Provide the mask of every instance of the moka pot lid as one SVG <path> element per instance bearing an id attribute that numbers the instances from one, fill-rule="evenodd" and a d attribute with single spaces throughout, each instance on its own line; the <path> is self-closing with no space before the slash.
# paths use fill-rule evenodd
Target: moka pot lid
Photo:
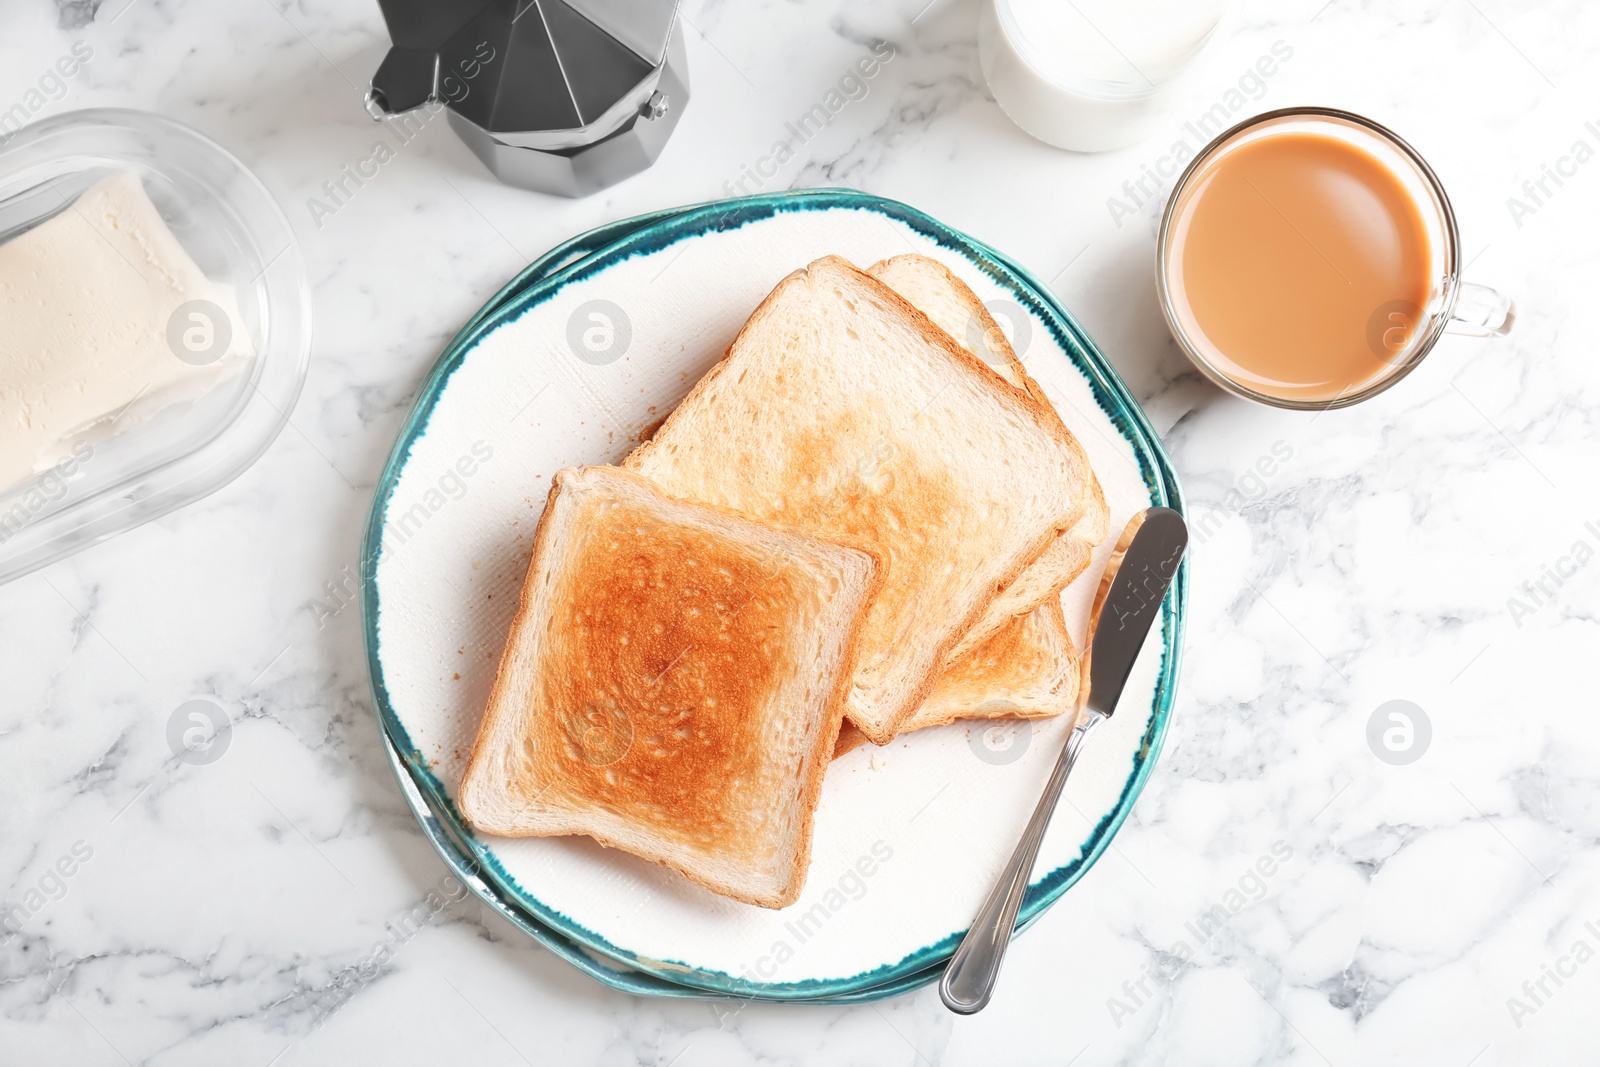
<path id="1" fill-rule="evenodd" d="M 658 80 L 677 14 L 678 0 L 379 0 L 394 43 L 374 77 L 368 99 L 374 113 L 400 113 L 435 100 L 503 142 L 541 148 L 559 148 L 585 144 L 611 134 L 647 103 Z"/>

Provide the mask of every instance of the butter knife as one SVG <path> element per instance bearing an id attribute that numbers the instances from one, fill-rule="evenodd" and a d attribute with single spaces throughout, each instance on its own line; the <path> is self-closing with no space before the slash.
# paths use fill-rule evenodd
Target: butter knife
<path id="1" fill-rule="evenodd" d="M 1086 651 L 1086 690 L 1080 693 L 1077 720 L 1034 812 L 999 879 L 946 968 L 939 989 L 947 1008 L 959 1014 L 975 1014 L 989 1002 L 1045 832 L 1069 775 L 1090 732 L 1113 714 L 1146 636 L 1157 616 L 1187 546 L 1187 527 L 1181 515 L 1165 507 L 1151 507 L 1134 516 L 1121 535 L 1106 568 L 1091 613 Z"/>

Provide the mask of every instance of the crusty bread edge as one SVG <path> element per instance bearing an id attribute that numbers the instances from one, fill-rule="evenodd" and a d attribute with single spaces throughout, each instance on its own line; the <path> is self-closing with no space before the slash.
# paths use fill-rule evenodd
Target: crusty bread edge
<path id="1" fill-rule="evenodd" d="M 816 819 L 825 774 L 832 761 L 834 748 L 845 717 L 859 652 L 859 639 L 868 608 L 876 599 L 886 581 L 886 571 L 877 556 L 869 553 L 868 589 L 854 612 L 854 619 L 846 639 L 844 660 L 827 708 L 825 724 L 813 753 L 813 766 L 809 779 L 804 783 L 801 800 L 805 814 L 791 879 L 773 903 L 747 901 L 766 907 L 782 909 L 799 900 L 809 874 Z"/>
<path id="2" fill-rule="evenodd" d="M 970 311 L 982 327 L 984 338 L 997 338 L 995 349 L 1007 365 L 1015 369 L 1022 382 L 1013 384 L 993 366 L 985 362 L 989 369 L 1008 384 L 1019 385 L 1054 413 L 1054 408 L 1033 379 L 1027 374 L 1025 365 L 1016 353 L 1009 340 L 986 306 L 963 280 L 938 259 L 918 253 L 903 253 L 877 261 L 864 271 L 881 281 L 880 270 L 888 270 L 898 261 L 914 261 L 934 269 L 951 282 L 957 293 L 973 297 L 968 303 Z M 893 290 L 892 284 L 883 282 Z"/>
<path id="3" fill-rule="evenodd" d="M 813 766 L 809 779 L 803 783 L 800 797 L 803 819 L 790 881 L 770 902 L 748 898 L 745 902 L 775 909 L 785 908 L 799 899 L 809 873 L 815 826 L 815 817 L 826 772 L 832 761 L 832 754 L 847 711 L 852 682 L 855 676 L 860 649 L 860 637 L 868 609 L 876 600 L 887 580 L 887 570 L 878 554 L 855 546 L 842 545 L 866 557 L 867 587 L 855 608 L 849 629 L 843 640 L 843 655 L 838 675 L 825 711 L 824 725 L 812 754 Z M 834 544 L 809 535 L 798 534 L 806 539 Z M 713 505 L 714 509 L 737 515 L 732 509 L 724 509 Z"/>
<path id="4" fill-rule="evenodd" d="M 512 667 L 507 651 L 520 646 L 524 626 L 537 625 L 531 619 L 530 578 L 548 549 L 554 508 L 564 480 L 566 468 L 553 474 L 543 510 L 536 526 L 528 566 L 520 583 L 518 607 L 501 649 L 496 675 L 458 791 L 456 805 L 473 829 L 502 836 L 514 836 L 480 824 L 479 813 L 473 811 L 477 806 L 472 797 L 478 777 L 486 772 L 486 761 L 491 757 L 487 747 L 490 737 L 500 734 L 501 720 L 509 713 L 505 690 Z"/>
<path id="5" fill-rule="evenodd" d="M 998 386 L 1020 403 L 1041 429 L 1074 452 L 1085 470 L 1092 473 L 1085 454 L 1052 405 L 1038 400 L 1027 390 L 1014 385 L 938 325 L 925 313 L 897 291 L 871 274 L 837 255 L 821 257 L 796 274 L 806 273 L 820 264 L 838 267 L 865 280 L 913 320 L 929 342 L 942 349 L 985 381 Z M 1072 513 L 1074 522 L 1082 510 L 1081 506 Z M 1016 359 L 1013 351 L 1010 358 Z"/>
<path id="6" fill-rule="evenodd" d="M 1087 530 L 1082 532 L 1071 532 L 1046 548 L 1045 553 L 1050 554 L 1059 546 L 1077 549 L 1080 555 L 1073 567 L 1060 569 L 1049 576 L 1048 584 L 1036 580 L 1030 588 L 1018 593 L 1015 586 L 1006 588 L 997 598 L 1003 608 L 998 617 L 987 617 L 969 631 L 949 654 L 953 661 L 970 651 L 997 632 L 1009 618 L 1027 611 L 1026 604 L 1058 595 L 1086 570 L 1092 561 L 1094 549 L 1104 542 L 1108 532 L 1109 511 L 1097 480 L 1092 495 L 1091 514 L 1086 514 L 1072 530 L 1077 531 L 1085 519 L 1094 519 Z M 1026 572 L 1017 582 L 1027 585 L 1030 577 Z"/>
<path id="7" fill-rule="evenodd" d="M 697 381 L 667 416 L 659 421 L 650 434 L 621 460 L 619 466 L 626 470 L 635 471 L 641 459 L 653 455 L 664 435 L 676 425 L 683 413 L 704 392 L 712 388 L 728 366 L 731 355 L 745 335 L 760 321 L 771 314 L 771 306 L 780 292 L 793 281 L 806 274 L 806 267 L 791 272 L 779 281 L 751 314 L 719 358 Z"/>

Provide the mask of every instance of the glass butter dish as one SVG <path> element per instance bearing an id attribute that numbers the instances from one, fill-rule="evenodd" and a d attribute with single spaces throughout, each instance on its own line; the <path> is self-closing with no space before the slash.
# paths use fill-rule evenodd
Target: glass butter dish
<path id="1" fill-rule="evenodd" d="M 192 129 L 154 114 L 117 108 L 71 112 L 24 128 L 0 144 L 0 582 L 12 579 L 207 495 L 237 476 L 261 455 L 285 424 L 306 376 L 310 345 L 310 299 L 296 238 L 266 187 L 227 151 Z"/>

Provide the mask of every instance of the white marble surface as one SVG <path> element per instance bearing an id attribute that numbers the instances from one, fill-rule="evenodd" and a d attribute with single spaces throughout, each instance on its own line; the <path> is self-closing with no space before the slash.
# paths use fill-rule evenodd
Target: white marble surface
<path id="1" fill-rule="evenodd" d="M 110 104 L 150 108 L 198 126 L 253 165 L 299 227 L 317 299 L 315 362 L 291 426 L 256 467 L 208 500 L 0 589 L 0 888 L 21 932 L 0 945 L 0 1063 L 143 1064 L 1078 1064 L 1592 1064 L 1600 944 L 1600 734 L 1591 690 L 1599 566 L 1570 567 L 1599 547 L 1600 385 L 1580 301 L 1596 285 L 1596 164 L 1586 163 L 1519 220 L 1506 203 L 1581 140 L 1600 148 L 1600 10 L 1578 1 L 1252 2 L 1191 100 L 1148 142 L 1104 157 L 1069 156 L 1032 142 L 1008 123 L 981 86 L 968 0 L 853 3 L 689 3 L 693 103 L 659 165 L 645 176 L 576 204 L 497 186 L 442 123 L 433 123 L 340 212 L 315 226 L 305 201 L 374 143 L 359 95 L 387 42 L 374 2 L 11 0 L 0 40 L 0 107 L 11 107 L 80 39 L 95 50 L 88 67 L 33 113 Z M 866 1007 L 728 1008 L 634 999 L 597 986 L 469 903 L 426 904 L 443 870 L 407 814 L 378 749 L 356 615 L 346 591 L 374 482 L 418 382 L 454 329 L 516 268 L 555 242 L 603 221 L 717 196 L 877 38 L 893 42 L 895 58 L 768 186 L 847 184 L 907 201 L 1011 253 L 1052 285 L 1108 353 L 1169 443 L 1198 527 L 1186 668 L 1166 753 L 1112 853 L 1015 945 L 994 1006 L 957 1020 L 929 990 Z M 1368 113 L 1410 137 L 1450 187 L 1476 279 L 1515 293 L 1522 315 L 1508 340 L 1450 339 L 1410 380 L 1361 408 L 1315 416 L 1266 411 L 1223 397 L 1188 368 L 1161 325 L 1151 279 L 1155 203 L 1116 223 L 1107 204 L 1280 39 L 1294 51 L 1246 109 L 1316 101 Z M 165 736 L 174 709 L 197 697 L 220 703 L 237 723 L 223 758 L 199 767 L 175 761 Z M 1365 740 L 1369 716 L 1391 699 L 1413 700 L 1432 720 L 1432 746 L 1410 766 L 1380 763 Z M 1228 920 L 1202 941 L 1189 930 L 1216 904 Z M 429 921 L 412 936 L 392 930 L 420 902 Z M 1247 872 L 1275 848 L 1289 858 L 1257 882 Z"/>

